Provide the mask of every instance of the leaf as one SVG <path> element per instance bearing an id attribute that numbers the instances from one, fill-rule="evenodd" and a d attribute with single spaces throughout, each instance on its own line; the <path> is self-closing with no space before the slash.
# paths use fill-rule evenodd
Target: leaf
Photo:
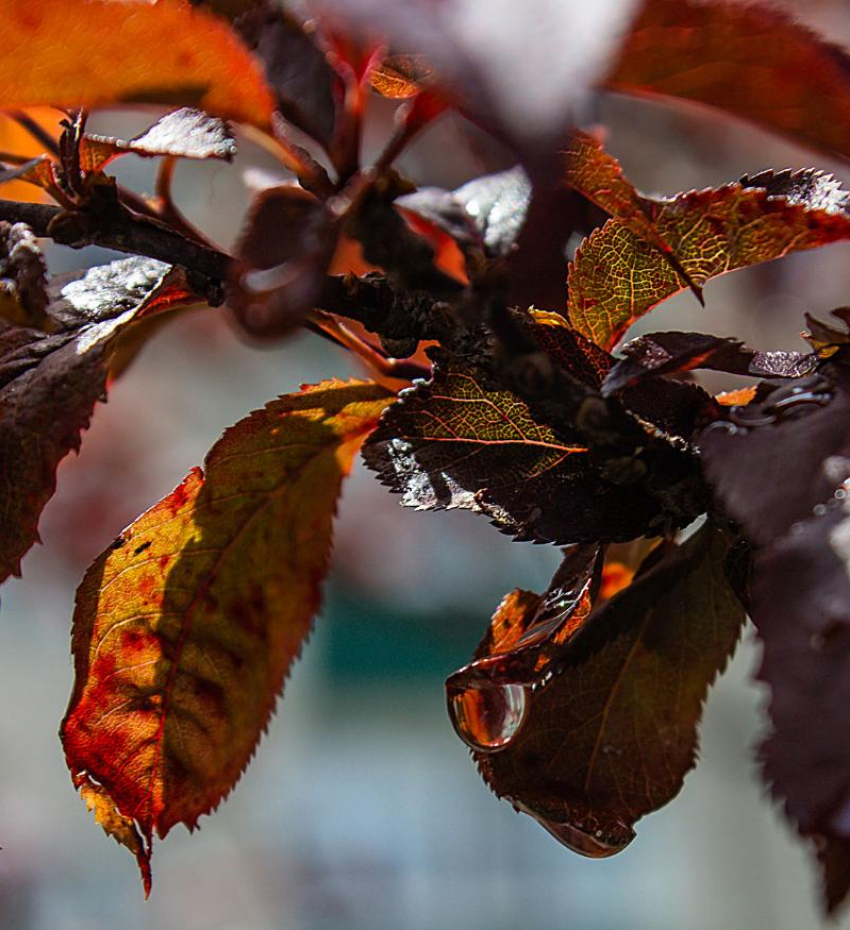
<path id="1" fill-rule="evenodd" d="M 832 914 L 850 890 L 850 748 L 847 738 L 846 717 L 850 687 L 850 511 L 843 489 L 834 502 L 772 543 L 757 556 L 753 585 L 753 618 L 763 645 L 762 663 L 757 676 L 771 687 L 769 710 L 772 729 L 761 750 L 763 773 L 774 795 L 803 837 L 811 841 L 824 870 L 826 907 Z"/>
<path id="2" fill-rule="evenodd" d="M 697 440 L 706 479 L 714 490 L 715 498 L 729 516 L 740 523 L 753 543 L 765 544 L 789 530 L 793 524 L 809 517 L 816 506 L 827 502 L 850 475 L 850 372 L 845 365 L 825 364 L 815 375 L 773 386 L 763 385 L 754 401 L 744 406 L 733 406 L 726 411 L 727 419 L 718 420 L 702 431 Z"/>
<path id="3" fill-rule="evenodd" d="M 116 809 L 110 797 L 103 787 L 91 781 L 86 773 L 81 773 L 74 778 L 74 783 L 89 810 L 95 812 L 95 821 L 101 826 L 105 833 L 127 848 L 136 858 L 141 872 L 146 899 L 150 894 L 152 879 L 149 856 L 135 821 L 120 814 Z"/>
<path id="4" fill-rule="evenodd" d="M 677 374 L 696 369 L 704 369 L 763 378 L 792 378 L 806 376 L 814 372 L 818 359 L 816 353 L 784 352 L 763 352 L 750 349 L 737 340 L 698 333 L 666 332 L 645 335 L 626 343 L 621 350 L 623 356 L 613 365 L 602 386 L 603 395 L 608 396 L 652 376 Z"/>
<path id="5" fill-rule="evenodd" d="M 422 55 L 411 55 L 396 54 L 386 57 L 372 73 L 370 79 L 372 87 L 384 97 L 392 99 L 406 99 L 414 96 L 434 78 L 434 71 Z"/>
<path id="6" fill-rule="evenodd" d="M 364 459 L 386 485 L 402 496 L 402 504 L 422 510 L 462 508 L 486 515 L 504 533 L 538 542 L 572 543 L 633 538 L 652 531 L 653 522 L 658 516 L 658 505 L 639 488 L 605 482 L 577 431 L 557 430 L 535 420 L 525 402 L 470 364 L 436 355 L 432 380 L 405 390 L 364 446 Z"/>
<path id="7" fill-rule="evenodd" d="M 472 246 L 482 248 L 488 257 L 503 257 L 509 254 L 514 246 L 525 221 L 531 201 L 531 184 L 525 172 L 519 165 L 506 171 L 479 177 L 450 192 L 439 188 L 425 187 L 396 199 L 395 203 L 405 211 L 411 211 L 436 226 L 451 237 L 465 250 Z"/>
<path id="8" fill-rule="evenodd" d="M 87 270 L 81 277 L 63 276 L 50 283 L 48 313 L 54 330 L 49 334 L 0 321 L 0 505 L 5 517 L 0 534 L 0 582 L 11 574 L 20 575 L 20 560 L 38 538 L 37 526 L 41 511 L 54 492 L 56 466 L 69 451 L 78 449 L 81 431 L 87 427 L 96 401 L 103 398 L 106 382 L 106 369 L 115 338 L 136 320 L 180 303 L 194 301 L 181 272 L 153 259 L 133 257 Z"/>
<path id="9" fill-rule="evenodd" d="M 4 52 L 0 69 L 4 107 L 43 105 L 72 108 L 141 103 L 198 107 L 214 115 L 264 128 L 268 126 L 274 102 L 257 63 L 224 21 L 178 0 L 108 2 L 104 0 L 65 0 L 61 3 L 37 0 L 22 5 L 14 0 L 0 0 L 0 15 L 4 24 Z"/>
<path id="10" fill-rule="evenodd" d="M 45 330 L 50 328 L 46 310 L 49 299 L 47 288 L 47 266 L 31 228 L 22 223 L 11 224 L 0 221 L 0 318 L 14 324 Z"/>
<path id="11" fill-rule="evenodd" d="M 634 822 L 673 799 L 696 760 L 697 728 L 707 690 L 733 652 L 746 615 L 726 579 L 729 543 L 722 532 L 709 524 L 661 560 L 653 553 L 632 585 L 581 620 L 576 630 L 561 642 L 540 645 L 549 651 L 542 665 L 521 660 L 518 651 L 481 659 L 452 676 L 446 684 L 451 693 L 475 684 L 479 691 L 491 689 L 485 703 L 495 706 L 499 695 L 512 697 L 514 732 L 503 745 L 473 753 L 485 780 L 495 793 L 535 819 L 566 846 L 584 855 L 599 857 L 615 854 L 634 838 Z"/>
<path id="12" fill-rule="evenodd" d="M 230 161 L 236 153 L 236 144 L 231 131 L 225 122 L 200 111 L 190 108 L 182 108 L 166 115 L 140 135 L 128 141 L 92 134 L 83 135 L 79 155 L 82 168 L 87 172 L 99 171 L 115 158 L 131 152 L 142 157 L 171 156 L 198 159 L 214 158 Z"/>
<path id="13" fill-rule="evenodd" d="M 283 12 L 278 4 L 261 0 L 234 24 L 237 32 L 263 66 L 268 83 L 274 94 L 277 108 L 288 121 L 324 145 L 328 145 L 333 135 L 335 122 L 334 75 L 313 36 L 307 34 L 292 17 Z"/>
<path id="14" fill-rule="evenodd" d="M 284 680 L 312 624 L 329 558 L 332 521 L 340 486 L 361 443 L 392 396 L 371 383 L 329 381 L 274 401 L 230 428 L 208 453 L 203 471 L 197 468 L 170 494 L 135 521 L 92 565 L 78 590 L 73 632 L 76 681 L 61 732 L 68 764 L 75 781 L 83 772 L 95 780 L 122 817 L 135 821 L 145 842 L 142 864 L 149 862 L 153 833 L 163 839 L 177 822 L 194 829 L 200 816 L 213 811 L 238 780 L 267 724 Z"/>
<path id="15" fill-rule="evenodd" d="M 843 49 L 824 40 L 783 13 L 766 5 L 686 0 L 646 0 L 604 84 L 613 90 L 653 97 L 672 97 L 712 106 L 823 151 L 850 157 L 850 59 Z"/>
<path id="16" fill-rule="evenodd" d="M 336 242 L 337 230 L 325 205 L 311 194 L 296 186 L 282 185 L 261 191 L 254 200 L 235 248 L 234 278 L 235 286 L 227 299 L 242 326 L 251 334 L 261 336 L 286 334 L 299 326 L 319 296 Z"/>
<path id="17" fill-rule="evenodd" d="M 351 30 L 367 35 L 377 33 L 387 37 L 391 47 L 419 52 L 427 59 L 442 83 L 456 91 L 464 111 L 489 128 L 496 128 L 518 145 L 558 141 L 570 120 L 570 113 L 592 83 L 602 75 L 620 37 L 619 33 L 635 5 L 631 0 L 610 0 L 581 4 L 535 0 L 519 5 L 511 0 L 493 0 L 485 5 L 476 0 L 447 0 L 436 6 L 431 0 L 412 0 L 403 4 L 388 4 L 379 0 L 326 0 L 320 5 Z"/>
<path id="18" fill-rule="evenodd" d="M 790 252 L 814 248 L 850 237 L 846 192 L 842 191 L 832 176 L 809 168 L 800 172 L 763 175 L 715 189 L 685 193 L 669 200 L 646 201 L 650 220 L 692 282 L 701 285 L 716 275 L 785 256 Z M 593 232 L 578 249 L 569 272 L 569 318 L 577 330 L 597 344 L 610 350 L 628 327 L 660 302 L 688 286 L 663 254 L 615 218 Z"/>

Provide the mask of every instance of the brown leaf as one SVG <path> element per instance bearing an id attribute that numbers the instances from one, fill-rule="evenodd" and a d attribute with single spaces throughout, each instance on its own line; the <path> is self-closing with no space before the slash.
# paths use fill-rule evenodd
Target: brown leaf
<path id="1" fill-rule="evenodd" d="M 194 829 L 201 814 L 210 813 L 231 790 L 250 759 L 273 710 L 278 693 L 312 623 L 329 559 L 332 521 L 341 484 L 360 445 L 392 395 L 371 383 L 329 381 L 272 402 L 231 427 L 208 453 L 203 471 L 195 468 L 175 490 L 138 519 L 92 564 L 78 591 L 73 635 L 76 681 L 61 732 L 68 764 L 75 781 L 83 772 L 96 781 L 121 817 L 135 821 L 146 843 L 141 866 L 149 861 L 153 833 L 163 838 L 177 822 Z"/>
<path id="2" fill-rule="evenodd" d="M 476 706 L 488 710 L 487 720 L 509 722 L 507 738 L 473 753 L 483 776 L 494 792 L 537 820 L 562 843 L 584 855 L 599 857 L 615 854 L 634 838 L 634 822 L 673 799 L 696 760 L 697 728 L 707 690 L 734 650 L 745 616 L 725 577 L 729 545 L 725 535 L 709 524 L 663 559 L 653 553 L 632 585 L 585 617 L 586 601 L 577 599 L 578 628 L 560 642 L 543 640 L 533 661 L 519 649 L 478 659 L 446 682 L 455 709 L 469 687 L 478 691 Z M 534 600 L 511 604 L 512 624 L 524 624 L 523 611 L 535 609 Z"/>
<path id="3" fill-rule="evenodd" d="M 181 273 L 163 263 L 148 258 L 128 258 L 88 270 L 81 277 L 63 276 L 51 282 L 48 312 L 53 330 L 50 334 L 0 321 L 0 508 L 5 515 L 0 538 L 0 580 L 20 573 L 20 559 L 38 538 L 37 525 L 42 510 L 54 491 L 56 466 L 67 453 L 79 447 L 80 434 L 88 425 L 96 401 L 104 397 L 106 369 L 115 337 L 140 318 L 192 298 Z"/>
<path id="4" fill-rule="evenodd" d="M 850 157 L 850 58 L 842 48 L 827 42 L 777 9 L 756 3 L 700 2 L 693 0 L 646 0 L 604 85 L 614 90 L 653 97 L 664 96 L 710 105 L 823 151 Z"/>
<path id="5" fill-rule="evenodd" d="M 235 248 L 234 286 L 227 299 L 240 323 L 249 334 L 260 336 L 283 335 L 299 327 L 319 296 L 336 242 L 338 230 L 324 204 L 311 194 L 293 185 L 283 185 L 262 190 L 255 198 Z"/>

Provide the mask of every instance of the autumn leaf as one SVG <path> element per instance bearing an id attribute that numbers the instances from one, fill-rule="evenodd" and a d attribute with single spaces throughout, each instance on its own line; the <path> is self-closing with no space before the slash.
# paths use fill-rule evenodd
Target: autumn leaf
<path id="1" fill-rule="evenodd" d="M 246 331 L 257 336 L 281 335 L 292 331 L 300 325 L 319 297 L 336 242 L 338 229 L 325 205 L 313 195 L 294 185 L 281 185 L 263 190 L 255 197 L 236 245 L 232 275 L 234 284 L 227 301 Z"/>
<path id="2" fill-rule="evenodd" d="M 4 25 L 4 51 L 0 69 L 4 107 L 45 105 L 72 108 L 141 103 L 199 107 L 210 114 L 267 128 L 274 102 L 258 65 L 225 21 L 177 0 L 109 2 L 102 0 L 65 0 L 61 3 L 33 0 L 23 5 L 15 0 L 0 0 L 0 12 Z"/>
<path id="3" fill-rule="evenodd" d="M 774 385 L 763 385 L 752 403 L 728 408 L 724 417 L 704 429 L 697 439 L 706 478 L 719 504 L 730 517 L 739 522 L 751 540 L 762 545 L 787 532 L 796 522 L 807 519 L 818 504 L 825 504 L 850 476 L 850 370 L 843 364 L 826 364 L 811 376 Z"/>
<path id="4" fill-rule="evenodd" d="M 536 420 L 526 403 L 475 367 L 465 362 L 437 357 L 432 380 L 401 392 L 399 403 L 392 407 L 364 446 L 364 459 L 388 487 L 402 495 L 402 504 L 422 510 L 462 508 L 486 515 L 501 531 L 520 539 L 565 543 L 634 538 L 648 532 L 658 514 L 657 504 L 639 488 L 605 482 L 578 432 L 554 428 Z"/>
<path id="5" fill-rule="evenodd" d="M 371 87 L 383 96 L 392 99 L 407 99 L 415 95 L 434 78 L 434 70 L 421 55 L 392 54 L 386 57 L 370 76 Z"/>
<path id="6" fill-rule="evenodd" d="M 765 548 L 757 557 L 753 586 L 753 619 L 764 647 L 758 677 L 771 687 L 769 714 L 772 727 L 760 753 L 765 777 L 773 795 L 802 836 L 809 841 L 823 868 L 825 902 L 829 913 L 836 910 L 850 889 L 850 748 L 846 735 L 846 714 L 850 693 L 850 511 L 843 489 L 832 502 Z"/>
<path id="7" fill-rule="evenodd" d="M 644 200 L 652 223 L 690 279 L 699 286 L 719 274 L 782 257 L 790 252 L 814 248 L 850 237 L 850 220 L 847 213 L 847 195 L 831 175 L 809 169 L 798 172 L 765 173 L 724 187 L 681 194 L 669 200 Z M 661 301 L 688 286 L 661 251 L 614 218 L 595 231 L 579 247 L 569 271 L 569 318 L 577 330 L 600 346 L 611 349 L 628 327 Z"/>
<path id="8" fill-rule="evenodd" d="M 574 629 L 559 642 L 542 640 L 536 660 L 520 656 L 521 638 L 511 653 L 492 650 L 447 680 L 447 690 L 455 708 L 471 686 L 478 692 L 476 707 L 488 709 L 490 722 L 498 719 L 500 706 L 512 732 L 498 745 L 479 745 L 473 753 L 484 779 L 496 794 L 536 819 L 563 844 L 584 855 L 601 858 L 618 852 L 634 838 L 634 822 L 673 799 L 696 760 L 697 728 L 707 690 L 734 650 L 746 615 L 727 581 L 730 549 L 726 535 L 709 524 L 664 558 L 653 552 L 633 584 L 587 616 L 580 616 Z M 528 623 L 525 612 L 538 609 L 534 599 L 513 602 L 511 625 Z M 582 614 L 588 607 L 580 597 L 572 608 Z M 503 624 L 504 605 L 494 620 Z M 570 612 L 554 630 L 563 630 Z"/>
<path id="9" fill-rule="evenodd" d="M 762 378 L 793 378 L 813 374 L 818 360 L 817 354 L 785 351 L 765 352 L 750 349 L 738 340 L 701 333 L 683 333 L 674 331 L 641 336 L 625 344 L 620 351 L 622 356 L 613 365 L 602 386 L 603 394 L 610 395 L 650 377 L 678 374 L 697 369 L 704 369 Z"/>
<path id="10" fill-rule="evenodd" d="M 37 525 L 42 510 L 54 491 L 56 466 L 69 451 L 78 449 L 81 431 L 87 428 L 95 403 L 105 395 L 106 370 L 115 339 L 137 319 L 193 299 L 181 272 L 153 259 L 133 257 L 90 269 L 82 275 L 61 276 L 50 283 L 47 311 L 52 327 L 50 334 L 0 320 L 0 507 L 5 515 L 0 540 L 0 580 L 20 573 L 20 560 L 38 538 Z"/>
<path id="11" fill-rule="evenodd" d="M 618 91 L 652 97 L 671 97 L 711 106 L 802 143 L 833 154 L 850 156 L 850 58 L 843 49 L 823 39 L 782 12 L 766 5 L 686 0 L 646 0 L 603 86 Z"/>
<path id="12" fill-rule="evenodd" d="M 273 0 L 259 0 L 235 22 L 234 28 L 264 68 L 266 79 L 274 95 L 277 108 L 287 121 L 326 146 L 330 143 L 334 131 L 336 111 L 334 96 L 336 80 L 323 52 L 318 48 L 314 36 L 310 35 Z"/>
<path id="13" fill-rule="evenodd" d="M 68 764 L 75 782 L 84 774 L 102 787 L 102 800 L 118 812 L 122 832 L 127 819 L 136 823 L 145 845 L 137 857 L 145 877 L 154 832 L 162 839 L 177 822 L 192 828 L 230 792 L 253 753 L 293 660 L 297 657 L 319 603 L 319 588 L 328 566 L 332 522 L 340 487 L 357 451 L 392 395 L 371 383 L 328 381 L 274 401 L 229 429 L 207 454 L 203 470 L 195 468 L 175 490 L 130 525 L 89 569 L 78 591 L 73 630 L 76 680 L 61 732 Z"/>
<path id="14" fill-rule="evenodd" d="M 79 150 L 80 163 L 85 172 L 101 171 L 114 158 L 131 153 L 143 157 L 170 156 L 197 159 L 215 158 L 230 161 L 236 153 L 236 144 L 231 131 L 225 122 L 193 108 L 182 108 L 166 115 L 145 131 L 131 140 L 126 141 L 94 134 L 85 134 L 82 138 Z"/>

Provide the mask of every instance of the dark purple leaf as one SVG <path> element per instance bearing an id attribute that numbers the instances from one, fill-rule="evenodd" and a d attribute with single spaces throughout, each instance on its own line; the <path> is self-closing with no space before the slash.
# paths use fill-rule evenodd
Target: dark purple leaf
<path id="1" fill-rule="evenodd" d="M 673 799 L 696 760 L 697 728 L 707 690 L 734 650 L 746 615 L 728 582 L 729 541 L 710 524 L 661 559 L 653 553 L 633 585 L 587 616 L 593 586 L 589 566 L 566 562 L 543 599 L 517 591 L 503 602 L 475 661 L 449 678 L 446 687 L 456 728 L 471 746 L 484 779 L 497 794 L 530 815 L 570 849 L 592 857 L 610 856 L 634 839 L 634 822 Z M 565 568 L 574 584 L 563 582 Z"/>
<path id="2" fill-rule="evenodd" d="M 80 277 L 66 275 L 51 282 L 48 312 L 53 329 L 50 334 L 0 321 L 0 507 L 5 516 L 0 534 L 0 580 L 20 572 L 20 559 L 38 538 L 37 525 L 42 510 L 54 491 L 56 466 L 68 452 L 79 447 L 81 431 L 87 427 L 96 401 L 104 398 L 108 361 L 116 337 L 142 316 L 192 299 L 181 272 L 153 259 L 133 257 L 90 269 Z"/>
<path id="3" fill-rule="evenodd" d="M 324 145 L 328 145 L 333 135 L 335 119 L 334 89 L 335 79 L 322 51 L 317 48 L 313 37 L 307 34 L 294 19 L 283 12 L 278 4 L 271 2 L 259 2 L 255 8 L 238 19 L 235 26 L 242 38 L 264 66 L 267 80 L 275 94 L 278 109 L 288 121 Z"/>
<path id="4" fill-rule="evenodd" d="M 842 365 L 827 364 L 815 375 L 775 385 L 763 385 L 754 402 L 729 408 L 726 419 L 714 422 L 700 434 L 697 444 L 703 458 L 705 474 L 725 512 L 742 525 L 751 540 L 764 545 L 788 530 L 795 522 L 809 518 L 815 506 L 826 502 L 850 475 L 850 371 Z"/>
<path id="5" fill-rule="evenodd" d="M 336 241 L 336 229 L 324 204 L 311 194 L 296 186 L 283 185 L 261 191 L 255 198 L 235 248 L 234 283 L 227 300 L 244 329 L 253 336 L 285 335 L 300 325 L 320 294 Z"/>
<path id="6" fill-rule="evenodd" d="M 699 333 L 665 332 L 641 336 L 624 345 L 621 350 L 623 358 L 616 360 L 602 387 L 603 394 L 609 396 L 650 376 L 670 375 L 696 369 L 704 369 L 763 378 L 796 378 L 812 374 L 819 360 L 814 353 L 785 352 L 762 352 L 749 349 L 738 340 Z"/>
<path id="7" fill-rule="evenodd" d="M 843 488 L 829 505 L 821 507 L 815 517 L 797 525 L 758 554 L 753 587 L 752 615 L 764 647 L 759 677 L 772 688 L 769 709 L 772 730 L 762 749 L 764 776 L 789 817 L 803 836 L 811 841 L 824 869 L 827 910 L 834 911 L 850 889 L 850 742 L 847 738 L 847 709 L 850 702 L 850 506 Z"/>

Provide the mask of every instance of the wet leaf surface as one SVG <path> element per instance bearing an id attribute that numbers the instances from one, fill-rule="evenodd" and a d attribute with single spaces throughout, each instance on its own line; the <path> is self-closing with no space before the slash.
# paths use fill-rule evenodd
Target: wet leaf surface
<path id="1" fill-rule="evenodd" d="M 385 389 L 365 382 L 326 382 L 274 401 L 230 428 L 209 452 L 203 471 L 195 468 L 177 488 L 127 528 L 90 568 L 78 591 L 73 633 L 76 680 L 62 734 L 68 765 L 76 782 L 85 775 L 102 787 L 98 803 L 113 805 L 122 831 L 128 819 L 136 823 L 145 845 L 138 857 L 145 878 L 154 831 L 162 839 L 177 822 L 192 828 L 230 792 L 254 752 L 293 660 L 297 657 L 316 611 L 330 553 L 332 521 L 341 484 L 360 445 L 392 397 Z"/>
<path id="2" fill-rule="evenodd" d="M 797 521 L 808 519 L 816 505 L 826 503 L 850 475 L 850 373 L 844 365 L 827 364 L 815 375 L 774 385 L 763 385 L 753 403 L 728 408 L 727 417 L 708 426 L 697 439 L 705 474 L 718 501 L 728 515 L 740 523 L 751 540 L 762 545 L 783 534 Z"/>
<path id="3" fill-rule="evenodd" d="M 38 538 L 37 526 L 41 511 L 54 492 L 56 466 L 67 453 L 79 447 L 81 431 L 87 428 L 95 403 L 105 395 L 106 369 L 115 338 L 139 318 L 192 299 L 180 272 L 152 259 L 133 257 L 90 269 L 80 277 L 65 275 L 50 282 L 48 312 L 52 327 L 50 334 L 0 320 L 0 507 L 6 516 L 0 535 L 0 580 L 20 572 L 20 559 Z"/>
<path id="4" fill-rule="evenodd" d="M 746 615 L 728 583 L 729 542 L 723 533 L 709 525 L 662 558 L 654 552 L 633 584 L 587 616 L 586 595 L 575 600 L 577 621 L 567 636 L 564 617 L 551 638 L 535 646 L 499 651 L 499 638 L 490 632 L 475 662 L 448 679 L 449 695 L 473 685 L 494 721 L 499 700 L 510 697 L 512 733 L 503 743 L 473 754 L 485 780 L 496 793 L 536 819 L 563 844 L 584 855 L 601 858 L 622 850 L 634 837 L 634 822 L 673 799 L 696 760 L 697 727 L 708 688 L 734 651 Z M 533 630 L 540 600 L 513 594 L 494 617 L 493 626 Z"/>
<path id="5" fill-rule="evenodd" d="M 236 153 L 236 143 L 231 131 L 225 122 L 195 109 L 183 108 L 166 115 L 143 133 L 128 141 L 92 134 L 84 134 L 80 147 L 80 165 L 86 172 L 101 170 L 113 159 L 121 155 L 131 153 L 144 157 L 171 156 L 198 159 L 214 158 L 230 161 Z"/>
<path id="6" fill-rule="evenodd" d="M 803 377 L 814 372 L 818 360 L 816 354 L 784 351 L 764 352 L 750 349 L 738 340 L 699 333 L 666 332 L 645 335 L 626 343 L 621 350 L 622 358 L 617 360 L 606 377 L 602 387 L 603 394 L 610 395 L 649 377 L 678 374 L 697 369 L 704 369 L 762 378 L 786 378 Z"/>

